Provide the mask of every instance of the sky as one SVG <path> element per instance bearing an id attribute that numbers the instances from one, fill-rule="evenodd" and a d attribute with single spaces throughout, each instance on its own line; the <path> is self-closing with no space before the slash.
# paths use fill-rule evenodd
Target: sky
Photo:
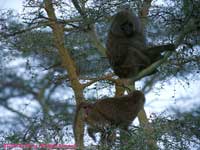
<path id="1" fill-rule="evenodd" d="M 0 9 L 7 9 L 5 8 L 15 9 L 17 11 L 21 11 L 23 7 L 22 8 L 22 4 L 23 0 L 0 0 Z"/>
<path id="2" fill-rule="evenodd" d="M 194 77 L 190 77 L 190 84 L 189 86 L 185 83 L 180 80 L 175 78 L 170 81 L 172 82 L 157 83 L 153 89 L 150 93 L 146 95 L 146 100 L 145 109 L 147 113 L 148 116 L 153 113 L 158 115 L 163 113 L 164 111 L 170 113 L 172 107 L 180 109 L 184 111 L 188 111 L 192 108 L 194 108 L 199 105 L 199 98 L 198 98 L 200 94 L 200 81 L 196 80 L 192 80 L 193 78 Z M 22 6 L 23 4 L 23 0 L 0 0 L 0 9 L 4 9 L 9 8 L 14 9 L 19 12 L 21 12 L 23 8 Z M 136 82 L 136 88 L 140 90 L 140 82 Z M 133 122 L 138 125 L 138 120 L 137 119 Z M 67 96 L 67 93 L 63 93 L 63 97 Z M 2 115 L 6 115 L 4 114 L 6 113 L 2 114 Z M 5 111 L 7 110 L 2 110 Z M 0 116 L 1 117 L 1 113 Z"/>

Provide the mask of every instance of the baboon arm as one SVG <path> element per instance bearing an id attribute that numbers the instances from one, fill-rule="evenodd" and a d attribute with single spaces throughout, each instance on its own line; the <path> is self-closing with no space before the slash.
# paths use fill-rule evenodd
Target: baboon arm
<path id="1" fill-rule="evenodd" d="M 93 128 L 89 127 L 88 127 L 87 131 L 89 136 L 96 142 L 96 138 L 94 134 L 98 132 L 99 131 Z"/>
<path id="2" fill-rule="evenodd" d="M 128 56 L 134 58 L 136 58 L 140 60 L 141 60 L 141 61 L 145 66 L 150 64 L 151 62 L 148 56 L 141 50 L 135 49 L 137 48 L 132 48 L 130 51 L 133 53 Z M 131 55 L 136 55 L 134 57 L 130 56 Z"/>
<path id="3" fill-rule="evenodd" d="M 161 53 L 167 51 L 175 51 L 175 45 L 173 44 L 167 44 L 165 45 L 155 46 L 148 48 L 147 48 L 145 52 L 150 59 L 151 59 L 151 63 L 152 63 L 162 58 L 162 57 Z"/>
<path id="4" fill-rule="evenodd" d="M 175 45 L 173 44 L 165 44 L 167 45 L 154 46 L 146 49 L 148 50 L 144 51 L 146 52 L 148 56 L 152 57 L 154 55 L 159 54 L 165 51 L 174 51 L 175 49 Z"/>
<path id="5" fill-rule="evenodd" d="M 127 52 L 125 46 L 121 46 L 117 47 L 114 49 L 110 51 L 107 51 L 107 55 L 110 61 L 113 66 L 118 66 L 122 64 L 123 64 L 127 57 Z"/>

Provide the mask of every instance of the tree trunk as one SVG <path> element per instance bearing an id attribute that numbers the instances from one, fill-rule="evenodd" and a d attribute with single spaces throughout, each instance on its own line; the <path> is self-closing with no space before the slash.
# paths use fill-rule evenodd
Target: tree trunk
<path id="1" fill-rule="evenodd" d="M 149 122 L 144 108 L 138 113 L 138 121 L 139 119 L 140 126 L 144 127 L 145 132 L 147 140 L 147 146 L 149 150 L 157 150 L 158 148 L 156 141 L 154 140 L 153 133 L 153 131 L 154 133 L 153 128 Z M 130 81 L 128 86 L 130 90 L 131 89 L 132 91 L 135 90 L 135 83 L 133 82 L 132 84 Z"/>
<path id="2" fill-rule="evenodd" d="M 84 100 L 83 91 L 83 86 L 80 84 L 77 73 L 75 63 L 71 57 L 69 53 L 68 49 L 65 48 L 64 41 L 64 29 L 63 25 L 58 22 L 56 17 L 54 8 L 53 7 L 52 0 L 45 0 L 45 9 L 49 18 L 50 26 L 52 30 L 53 34 L 54 40 L 55 45 L 58 50 L 60 56 L 62 61 L 62 66 L 67 70 L 68 76 L 70 80 L 72 88 L 75 94 L 76 103 L 77 105 Z M 76 140 L 77 138 L 76 144 L 79 149 L 83 149 L 83 136 L 84 126 L 81 117 L 78 117 L 76 128 L 77 134 L 76 132 L 77 137 Z"/>

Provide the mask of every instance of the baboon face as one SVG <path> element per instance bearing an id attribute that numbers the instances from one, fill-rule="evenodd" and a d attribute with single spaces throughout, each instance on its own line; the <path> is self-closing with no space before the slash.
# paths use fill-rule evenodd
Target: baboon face
<path id="1" fill-rule="evenodd" d="M 122 11 L 118 13 L 114 16 L 112 17 L 114 17 L 111 27 L 111 33 L 116 36 L 127 37 L 131 37 L 135 34 L 134 33 L 138 32 L 142 32 L 141 29 L 139 19 L 133 14 L 129 11 L 127 10 L 123 10 L 125 11 Z"/>
<path id="2" fill-rule="evenodd" d="M 126 22 L 121 25 L 120 24 L 120 29 L 121 29 L 125 36 L 129 37 L 133 36 L 133 32 L 134 34 L 133 29 L 133 24 L 131 22 L 127 21 Z"/>

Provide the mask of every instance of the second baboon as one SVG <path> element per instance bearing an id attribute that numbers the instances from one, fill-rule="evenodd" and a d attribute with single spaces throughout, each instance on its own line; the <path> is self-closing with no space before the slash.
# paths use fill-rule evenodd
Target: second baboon
<path id="1" fill-rule="evenodd" d="M 120 129 L 128 130 L 128 127 L 136 117 L 138 113 L 143 107 L 145 100 L 144 94 L 140 91 L 134 91 L 129 94 L 124 96 L 119 97 L 107 98 L 100 100 L 99 100 L 94 103 L 82 102 L 77 108 L 75 116 L 74 125 L 74 133 L 76 134 L 75 128 L 79 112 L 83 112 L 83 116 L 84 122 L 88 125 L 88 129 L 87 130 L 90 137 L 95 141 L 96 139 L 94 133 L 99 132 L 101 133 L 101 141 L 104 141 L 105 136 L 107 131 L 106 130 L 110 128 L 117 127 L 122 128 Z"/>
<path id="2" fill-rule="evenodd" d="M 106 53 L 109 60 L 110 64 L 116 75 L 117 75 L 121 78 L 129 78 L 134 76 L 142 70 L 146 68 L 156 61 L 162 58 L 161 53 L 165 51 L 171 51 L 175 49 L 173 44 L 169 44 L 161 46 L 157 46 L 149 48 L 148 48 L 146 44 L 142 26 L 140 20 L 136 15 L 132 14 L 130 10 L 123 10 L 119 12 L 113 17 L 113 20 L 111 26 L 109 30 L 108 37 L 106 45 L 107 49 Z"/>

